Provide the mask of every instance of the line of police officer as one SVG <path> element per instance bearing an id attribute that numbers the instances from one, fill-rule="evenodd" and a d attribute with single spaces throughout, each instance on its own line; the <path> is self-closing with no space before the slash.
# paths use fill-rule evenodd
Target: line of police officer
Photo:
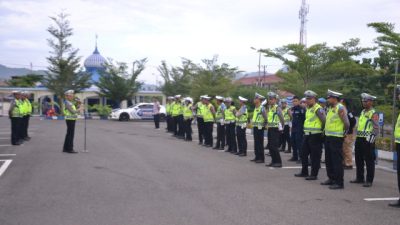
<path id="1" fill-rule="evenodd" d="M 29 123 L 30 117 L 32 113 L 32 105 L 29 99 L 29 93 L 20 91 L 13 91 L 14 98 L 11 102 L 9 110 L 9 117 L 11 121 L 11 145 L 20 145 L 27 141 L 31 139 L 28 134 Z"/>

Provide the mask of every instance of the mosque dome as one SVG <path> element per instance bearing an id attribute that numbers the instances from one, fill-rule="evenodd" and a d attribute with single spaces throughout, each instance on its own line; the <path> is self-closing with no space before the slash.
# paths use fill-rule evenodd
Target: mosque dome
<path id="1" fill-rule="evenodd" d="M 91 71 L 100 69 L 104 69 L 104 64 L 105 64 L 107 60 L 101 55 L 100 54 L 96 44 L 96 47 L 92 55 L 85 59 L 84 64 L 85 67 L 87 71 Z"/>

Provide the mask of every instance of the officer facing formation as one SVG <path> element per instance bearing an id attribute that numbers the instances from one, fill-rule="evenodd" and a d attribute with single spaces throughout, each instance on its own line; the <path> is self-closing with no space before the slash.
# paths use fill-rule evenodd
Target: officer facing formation
<path id="1" fill-rule="evenodd" d="M 283 131 L 280 136 L 280 144 L 281 148 L 280 151 L 283 152 L 287 153 L 291 153 L 291 141 L 290 134 L 291 122 L 291 118 L 289 114 L 289 110 L 290 111 L 288 107 L 287 101 L 286 99 L 282 99 L 281 102 L 281 107 L 284 119 L 284 122 Z M 288 149 L 286 151 L 286 144 L 288 145 Z"/>
<path id="2" fill-rule="evenodd" d="M 262 102 L 265 98 L 265 97 L 257 93 L 255 95 L 254 102 L 255 108 L 253 114 L 252 120 L 253 130 L 254 144 L 254 148 L 255 158 L 250 161 L 252 161 L 256 163 L 264 163 L 265 161 L 264 148 L 264 131 L 267 121 L 267 116 L 266 111 L 264 107 L 264 104 L 266 104 L 266 100 L 263 105 Z"/>
<path id="3" fill-rule="evenodd" d="M 376 97 L 368 94 L 364 92 L 361 96 L 363 107 L 359 120 L 357 130 L 357 136 L 355 144 L 355 159 L 357 171 L 355 180 L 349 181 L 352 183 L 358 183 L 363 184 L 363 187 L 371 187 L 374 179 L 375 167 L 375 140 L 379 133 L 379 126 L 378 122 L 379 118 L 378 114 L 373 107 L 373 103 Z M 366 166 L 366 181 L 364 178 L 364 163 Z"/>
<path id="4" fill-rule="evenodd" d="M 74 92 L 73 90 L 69 90 L 64 93 L 65 94 L 65 98 L 63 111 L 67 127 L 67 132 L 65 138 L 63 149 L 63 152 L 70 153 L 78 153 L 78 152 L 74 150 L 74 134 L 76 121 L 78 117 L 80 104 L 75 105 L 73 101 L 74 101 Z"/>
<path id="5" fill-rule="evenodd" d="M 236 134 L 235 129 L 236 125 L 236 115 L 235 117 L 236 112 L 236 108 L 233 104 L 232 98 L 228 97 L 225 100 L 226 108 L 224 112 L 224 117 L 226 125 L 226 137 L 228 148 L 225 152 L 229 152 L 233 154 L 237 154 L 237 149 Z"/>
<path id="6" fill-rule="evenodd" d="M 248 118 L 248 113 L 246 104 L 249 100 L 240 96 L 239 95 L 240 106 L 239 110 L 236 113 L 236 131 L 238 150 L 238 156 L 247 156 L 247 144 L 246 133 Z"/>
<path id="7" fill-rule="evenodd" d="M 216 96 L 215 98 L 216 100 L 217 108 L 215 116 L 215 120 L 217 124 L 217 138 L 215 147 L 212 149 L 219 150 L 224 150 L 225 146 L 226 137 L 225 120 L 225 113 L 226 107 L 224 103 L 224 97 L 220 96 Z"/>
<path id="8" fill-rule="evenodd" d="M 270 151 L 271 159 L 271 163 L 266 165 L 270 167 L 282 167 L 282 162 L 279 150 L 279 145 L 280 135 L 284 125 L 284 119 L 282 111 L 280 107 L 278 106 L 277 101 L 278 95 L 273 92 L 268 92 L 268 110 L 267 115 L 268 115 L 267 119 L 268 133 L 267 132 L 268 138 L 268 146 Z"/>
<path id="9" fill-rule="evenodd" d="M 313 91 L 309 90 L 304 93 L 306 100 L 307 109 L 306 111 L 304 125 L 303 127 L 304 137 L 302 141 L 301 154 L 302 167 L 301 172 L 294 175 L 297 177 L 303 177 L 307 180 L 316 180 L 318 176 L 319 170 L 321 166 L 321 160 L 323 137 L 322 135 L 325 124 L 326 117 L 325 116 L 325 112 L 322 108 L 317 102 L 317 94 Z M 311 159 L 311 175 L 308 170 L 309 160 L 309 156 Z"/>
<path id="10" fill-rule="evenodd" d="M 343 105 L 339 103 L 340 97 L 342 94 L 334 91 L 328 90 L 327 96 L 328 104 L 325 128 L 325 151 L 326 149 L 325 156 L 326 168 L 328 180 L 320 184 L 323 185 L 329 185 L 329 188 L 333 190 L 340 189 L 344 188 L 343 178 L 344 174 L 343 161 L 343 148 L 344 134 L 348 133 L 349 126 L 349 122 L 346 109 Z"/>
<path id="11" fill-rule="evenodd" d="M 23 111 L 21 91 L 13 91 L 13 94 L 14 98 L 10 104 L 9 113 L 9 117 L 11 121 L 11 144 L 14 145 L 20 145 L 23 143 L 22 126 L 22 117 Z"/>

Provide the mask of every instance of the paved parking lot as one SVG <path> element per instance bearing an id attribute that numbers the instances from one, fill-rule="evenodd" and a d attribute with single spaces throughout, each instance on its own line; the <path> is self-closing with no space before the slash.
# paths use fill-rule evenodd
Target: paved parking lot
<path id="1" fill-rule="evenodd" d="M 311 225 L 330 224 L 399 224 L 397 217 L 400 211 L 387 207 L 388 202 L 379 198 L 398 197 L 395 174 L 378 168 L 374 185 L 370 190 L 347 182 L 355 176 L 355 171 L 345 171 L 345 190 L 333 191 L 318 184 L 327 178 L 323 169 L 318 181 L 307 181 L 293 176 L 297 171 L 298 164 L 287 162 L 289 154 L 283 154 L 285 169 L 270 169 L 261 164 L 255 164 L 248 161 L 253 157 L 252 152 L 242 158 L 226 153 L 198 146 L 196 141 L 190 143 L 175 139 L 163 129 L 154 130 L 151 122 L 125 122 L 92 120 L 88 122 L 87 144 L 89 153 L 69 154 L 61 153 L 65 130 L 65 121 L 40 120 L 34 117 L 31 122 L 31 132 L 32 140 L 22 146 L 9 146 L 9 120 L 0 116 L 0 225 L 22 224 L 33 225 L 79 225 L 172 224 L 214 224 L 219 225 L 230 224 L 306 224 Z M 76 130 L 76 150 L 83 151 L 83 122 L 79 120 Z M 248 136 L 249 149 L 253 149 L 252 137 Z"/>

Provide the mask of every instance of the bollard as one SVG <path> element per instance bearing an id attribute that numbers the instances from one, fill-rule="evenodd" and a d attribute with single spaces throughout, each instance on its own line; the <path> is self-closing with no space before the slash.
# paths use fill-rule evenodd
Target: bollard
<path id="1" fill-rule="evenodd" d="M 397 167 L 397 162 L 398 158 L 397 151 L 394 151 L 393 154 L 393 169 L 395 170 L 399 169 Z"/>

